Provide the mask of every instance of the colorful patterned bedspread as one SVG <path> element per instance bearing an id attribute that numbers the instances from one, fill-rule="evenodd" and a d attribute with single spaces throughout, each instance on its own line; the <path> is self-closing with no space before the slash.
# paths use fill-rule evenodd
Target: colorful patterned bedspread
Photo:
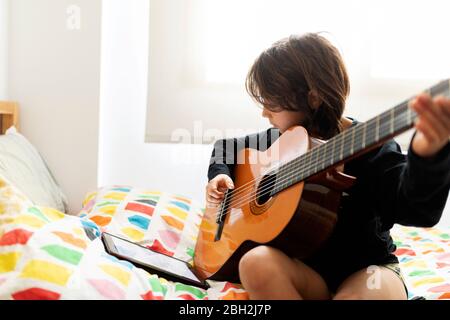
<path id="1" fill-rule="evenodd" d="M 189 300 L 208 299 L 245 299 L 249 297 L 239 285 L 221 282 L 210 282 L 211 288 L 207 290 L 168 281 L 107 254 L 99 237 L 102 231 L 107 231 L 166 254 L 188 261 L 192 261 L 198 227 L 203 213 L 202 208 L 196 203 L 184 197 L 160 192 L 135 190 L 125 187 L 115 187 L 102 189 L 88 196 L 84 208 L 79 217 L 65 215 L 53 209 L 35 206 L 16 189 L 0 177 L 0 299 L 157 299 L 185 299 Z"/>
<path id="2" fill-rule="evenodd" d="M 399 259 L 401 268 L 409 291 L 409 298 L 416 296 L 421 296 L 427 299 L 450 299 L 450 227 L 444 228 L 417 228 L 398 226 L 397 225 L 391 230 L 391 234 L 397 246 L 396 254 Z"/>
<path id="3" fill-rule="evenodd" d="M 0 299 L 201 299 L 247 299 L 248 295 L 239 284 L 209 281 L 211 288 L 207 290 L 168 281 L 107 254 L 99 237 L 102 231 L 106 231 L 175 257 L 192 262 L 198 228 L 203 212 L 201 205 L 185 197 L 157 191 L 140 190 L 121 186 L 104 188 L 87 196 L 79 217 L 65 215 L 53 209 L 35 206 L 16 189 L 0 178 Z M 393 233 L 398 246 L 397 252 L 410 289 L 410 297 L 419 295 L 434 299 L 450 299 L 450 247 L 449 232 L 443 232 L 436 229 L 395 228 Z"/>

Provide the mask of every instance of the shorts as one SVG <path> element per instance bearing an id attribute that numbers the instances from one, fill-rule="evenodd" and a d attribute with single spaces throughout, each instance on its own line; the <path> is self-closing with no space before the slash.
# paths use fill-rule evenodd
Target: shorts
<path id="1" fill-rule="evenodd" d="M 309 265 L 312 269 L 319 273 L 326 283 L 331 294 L 334 296 L 338 290 L 341 284 L 350 276 L 354 273 L 358 271 L 364 270 L 364 268 L 369 268 L 370 266 L 365 267 L 343 268 L 336 268 L 336 266 L 333 268 L 324 268 L 322 264 L 316 264 L 314 265 Z M 398 263 L 384 263 L 386 264 L 371 265 L 373 266 L 386 268 L 394 272 L 397 277 L 402 281 L 407 297 L 409 293 L 402 273 Z"/>
<path id="2" fill-rule="evenodd" d="M 409 293 L 408 290 L 408 289 L 399 265 L 398 263 L 390 263 L 388 264 L 383 264 L 378 266 L 384 267 L 394 272 L 399 278 L 402 282 L 404 286 L 407 298 Z"/>

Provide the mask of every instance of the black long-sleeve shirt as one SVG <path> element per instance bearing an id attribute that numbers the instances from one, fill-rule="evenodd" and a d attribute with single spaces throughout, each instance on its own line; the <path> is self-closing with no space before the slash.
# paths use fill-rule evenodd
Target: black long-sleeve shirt
<path id="1" fill-rule="evenodd" d="M 379 265 L 399 262 L 393 253 L 396 249 L 389 232 L 395 223 L 409 226 L 430 227 L 439 222 L 446 203 L 450 187 L 450 142 L 437 155 L 430 159 L 417 156 L 410 147 L 407 156 L 403 154 L 399 145 L 392 139 L 381 146 L 345 164 L 344 172 L 357 178 L 356 183 L 343 193 L 337 223 L 331 236 L 324 246 L 313 256 L 303 261 L 322 275 L 331 290 L 335 290 L 344 279 L 354 272 L 371 265 Z M 240 138 L 220 140 L 215 143 L 208 172 L 209 180 L 222 173 L 234 178 L 233 173 L 237 152 L 245 147 L 265 151 L 280 135 L 278 129 L 271 128 L 263 132 Z M 358 123 L 353 120 L 353 126 Z"/>

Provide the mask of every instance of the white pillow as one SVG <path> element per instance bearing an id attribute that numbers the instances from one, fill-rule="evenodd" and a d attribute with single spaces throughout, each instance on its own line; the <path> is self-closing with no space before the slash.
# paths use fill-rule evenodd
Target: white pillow
<path id="1" fill-rule="evenodd" d="M 67 212 L 67 199 L 51 173 L 47 165 L 36 149 L 24 136 L 17 132 L 16 128 L 12 127 L 7 130 L 5 135 L 0 136 L 0 174 L 10 181 L 13 185 L 25 194 L 34 204 L 54 208 L 62 212 Z"/>

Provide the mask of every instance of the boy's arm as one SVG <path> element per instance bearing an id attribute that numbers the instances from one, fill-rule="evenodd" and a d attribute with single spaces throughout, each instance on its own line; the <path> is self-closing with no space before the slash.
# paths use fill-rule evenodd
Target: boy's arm
<path id="1" fill-rule="evenodd" d="M 440 219 L 446 203 L 449 192 L 450 184 L 450 143 L 446 143 L 448 144 L 432 158 L 424 158 L 417 155 L 410 146 L 408 151 L 407 162 L 400 182 L 399 197 L 399 201 L 397 205 L 397 222 L 406 225 L 413 225 L 423 227 L 430 227 L 438 223 Z M 407 203 L 407 206 L 402 205 Z"/>
<path id="2" fill-rule="evenodd" d="M 450 99 L 442 96 L 434 98 L 427 94 L 423 93 L 411 100 L 408 105 L 418 114 L 414 124 L 416 131 L 412 139 L 406 161 L 400 162 L 389 169 L 376 172 L 381 176 L 381 183 L 376 191 L 385 196 L 377 200 L 388 204 L 380 211 L 382 215 L 388 215 L 388 226 L 395 222 L 403 224 L 424 227 L 430 227 L 439 222 L 448 196 L 450 185 Z M 385 157 L 386 162 L 380 164 L 389 163 L 391 159 L 395 159 L 395 150 L 392 156 Z"/>
<path id="3" fill-rule="evenodd" d="M 220 174 L 225 174 L 231 177 L 234 170 L 235 158 L 235 146 L 237 143 L 236 139 L 222 139 L 215 142 L 208 170 L 208 180 L 212 179 L 216 176 Z"/>
<path id="4" fill-rule="evenodd" d="M 395 144 L 397 150 L 392 150 L 394 144 L 390 143 L 387 151 L 380 154 L 379 158 L 374 161 L 375 175 L 374 193 L 381 216 L 383 225 L 388 229 L 395 223 L 411 226 L 424 227 L 431 227 L 439 222 L 449 193 L 450 183 L 450 142 L 432 158 L 423 158 L 416 155 L 410 145 L 407 157 L 402 155 L 399 146 Z"/>
<path id="5" fill-rule="evenodd" d="M 234 180 L 234 168 L 237 161 L 237 155 L 243 148 L 251 148 L 259 150 L 266 150 L 279 136 L 279 130 L 272 128 L 259 133 L 253 134 L 238 138 L 222 139 L 215 142 L 208 170 L 208 181 L 209 181 L 219 174 L 225 174 L 229 176 Z"/>

